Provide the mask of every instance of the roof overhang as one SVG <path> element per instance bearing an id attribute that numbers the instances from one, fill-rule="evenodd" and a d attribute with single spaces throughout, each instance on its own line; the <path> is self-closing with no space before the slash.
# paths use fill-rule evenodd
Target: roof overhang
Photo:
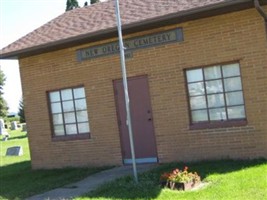
<path id="1" fill-rule="evenodd" d="M 182 12 L 174 13 L 167 15 L 133 23 L 122 26 L 123 34 L 128 34 L 160 27 L 184 22 L 212 16 L 219 15 L 242 10 L 254 7 L 253 0 L 229 0 L 224 2 L 216 4 L 189 10 Z M 80 35 L 76 37 L 73 37 L 45 44 L 7 53 L 0 54 L 0 59 L 17 59 L 31 56 L 49 52 L 61 49 L 75 46 L 110 38 L 117 37 L 117 26 L 112 28 L 98 31 L 93 33 Z"/>

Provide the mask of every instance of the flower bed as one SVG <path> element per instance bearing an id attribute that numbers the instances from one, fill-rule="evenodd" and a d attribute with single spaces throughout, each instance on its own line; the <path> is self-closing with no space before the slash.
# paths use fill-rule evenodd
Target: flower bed
<path id="1" fill-rule="evenodd" d="M 166 172 L 161 175 L 160 179 L 161 185 L 162 187 L 166 187 L 175 190 L 173 189 L 182 190 L 189 190 L 196 186 L 200 184 L 201 180 L 200 176 L 196 173 L 198 172 L 190 172 L 188 171 L 188 167 L 185 167 L 184 170 L 175 169 L 171 172 L 167 173 Z"/>

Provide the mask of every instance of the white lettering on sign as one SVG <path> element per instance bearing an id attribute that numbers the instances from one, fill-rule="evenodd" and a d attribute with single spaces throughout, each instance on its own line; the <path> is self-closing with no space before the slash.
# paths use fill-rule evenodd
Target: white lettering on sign
<path id="1" fill-rule="evenodd" d="M 174 42 L 179 42 L 183 41 L 183 33 L 182 28 L 178 28 L 176 29 L 162 32 L 158 33 L 130 39 L 125 40 L 124 43 L 124 47 L 126 48 L 126 52 L 130 50 L 131 51 L 141 48 L 145 48 L 158 45 Z M 82 61 L 85 60 L 113 54 L 118 53 L 120 48 L 118 42 L 113 42 L 107 44 L 95 46 L 78 50 L 77 55 L 78 61 Z"/>

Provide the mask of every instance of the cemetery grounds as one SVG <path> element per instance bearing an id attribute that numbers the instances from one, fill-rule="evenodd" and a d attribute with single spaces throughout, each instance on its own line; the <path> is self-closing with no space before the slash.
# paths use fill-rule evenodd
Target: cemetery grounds
<path id="1" fill-rule="evenodd" d="M 110 168 L 111 167 L 93 168 L 69 168 L 49 170 L 32 170 L 31 165 L 27 133 L 20 130 L 22 129 L 17 129 L 19 130 L 8 131 L 10 135 L 9 139 L 7 141 L 3 141 L 3 135 L 0 136 L 0 199 L 7 200 L 12 200 L 10 199 L 18 200 L 48 191 L 55 188 L 63 186 L 70 183 L 78 181 L 94 173 Z M 23 156 L 5 156 L 8 147 L 21 146 L 23 150 Z"/>
<path id="2" fill-rule="evenodd" d="M 151 171 L 143 174 L 139 174 L 139 184 L 134 183 L 132 176 L 123 178 L 110 183 L 105 184 L 95 191 L 76 198 L 78 200 L 93 199 L 102 200 L 141 199 L 139 200 L 154 199 L 209 200 L 209 199 L 228 200 L 240 199 L 253 200 L 263 200 L 267 199 L 267 159 L 259 159 L 257 160 L 243 160 L 238 161 L 228 160 L 206 161 L 191 163 L 177 163 L 163 164 Z M 8 141 L 4 141 L 0 140 L 0 199 L 17 200 L 26 198 L 82 179 L 93 173 L 109 168 L 71 168 L 48 170 L 32 170 L 31 167 L 28 142 L 27 133 L 20 130 L 9 131 L 10 137 Z M 174 191 L 160 187 L 159 178 L 162 173 L 169 171 L 175 168 L 181 168 L 186 165 L 191 169 L 198 172 L 201 176 L 203 181 L 209 183 L 205 188 L 195 191 L 180 192 Z M 13 146 L 23 146 L 23 156 L 5 156 L 7 148 Z"/>

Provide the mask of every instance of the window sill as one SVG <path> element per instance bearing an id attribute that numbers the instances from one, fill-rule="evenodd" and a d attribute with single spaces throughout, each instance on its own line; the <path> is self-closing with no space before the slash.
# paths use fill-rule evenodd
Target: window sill
<path id="1" fill-rule="evenodd" d="M 243 126 L 247 125 L 247 121 L 245 120 L 232 120 L 230 121 L 219 121 L 207 123 L 207 122 L 191 124 L 189 127 L 190 130 L 207 129 L 225 128 L 230 127 L 234 127 Z"/>
<path id="2" fill-rule="evenodd" d="M 78 140 L 90 139 L 90 135 L 89 133 L 85 133 L 85 134 L 74 135 L 60 136 L 55 136 L 52 138 L 52 142 L 63 141 Z"/>

